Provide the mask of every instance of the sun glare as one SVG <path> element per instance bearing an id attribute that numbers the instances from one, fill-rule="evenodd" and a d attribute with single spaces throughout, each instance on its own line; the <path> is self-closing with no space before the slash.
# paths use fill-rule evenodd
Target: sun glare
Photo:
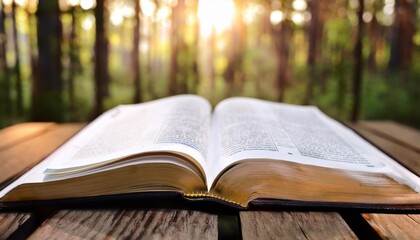
<path id="1" fill-rule="evenodd" d="M 91 15 L 87 15 L 89 16 L 86 16 L 82 22 L 82 28 L 87 31 L 92 29 L 93 25 L 94 25 L 95 21 L 94 17 Z"/>
<path id="2" fill-rule="evenodd" d="M 80 0 L 70 0 L 68 1 L 69 5 L 74 7 L 80 4 Z"/>
<path id="3" fill-rule="evenodd" d="M 292 12 L 291 17 L 292 20 L 295 24 L 300 25 L 304 23 L 305 19 L 304 15 L 302 14 L 304 13 L 298 12 Z"/>
<path id="4" fill-rule="evenodd" d="M 200 0 L 198 8 L 198 16 L 200 23 L 200 34 L 204 37 L 209 37 L 213 29 L 218 32 L 221 32 L 229 28 L 232 24 L 234 18 L 235 12 L 235 8 L 234 4 L 232 0 Z"/>
<path id="5" fill-rule="evenodd" d="M 5 6 L 11 6 L 13 2 L 13 0 L 4 0 L 2 1 L 4 5 Z"/>
<path id="6" fill-rule="evenodd" d="M 284 13 L 281 11 L 279 10 L 275 10 L 271 12 L 270 17 L 270 22 L 274 25 L 276 25 L 280 23 L 280 22 L 284 20 Z"/>
<path id="7" fill-rule="evenodd" d="M 96 6 L 96 0 L 81 0 L 80 3 L 80 5 L 83 10 L 87 10 L 92 9 Z"/>
<path id="8" fill-rule="evenodd" d="M 154 13 L 156 9 L 156 4 L 151 0 L 141 0 L 140 5 L 141 5 L 141 9 L 143 13 L 146 17 L 151 17 Z"/>
<path id="9" fill-rule="evenodd" d="M 128 5 L 127 3 L 119 2 L 114 2 L 114 4 L 110 4 L 109 6 L 110 12 L 110 20 L 113 25 L 118 26 L 122 24 L 124 20 L 124 18 L 131 18 L 135 16 L 135 12 L 132 6 Z"/>
<path id="10" fill-rule="evenodd" d="M 15 2 L 18 6 L 22 7 L 26 7 L 27 3 L 27 0 L 15 0 Z"/>
<path id="11" fill-rule="evenodd" d="M 302 11 L 306 10 L 307 6 L 307 4 L 305 0 L 294 0 L 292 4 L 293 9 L 298 11 Z"/>
<path id="12" fill-rule="evenodd" d="M 257 4 L 249 4 L 249 5 L 245 10 L 243 14 L 243 18 L 244 22 L 248 24 L 252 23 L 257 16 L 257 15 L 265 13 L 264 12 L 264 8 Z"/>

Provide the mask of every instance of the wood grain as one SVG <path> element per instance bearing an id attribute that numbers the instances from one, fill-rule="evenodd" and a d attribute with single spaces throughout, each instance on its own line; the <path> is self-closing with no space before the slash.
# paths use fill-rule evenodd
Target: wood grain
<path id="1" fill-rule="evenodd" d="M 7 238 L 20 226 L 30 217 L 30 213 L 0 213 L 0 239 L 5 239 Z"/>
<path id="2" fill-rule="evenodd" d="M 378 135 L 396 142 L 402 145 L 420 153 L 420 132 L 413 128 L 403 125 L 390 121 L 362 121 L 357 125 L 373 132 Z"/>
<path id="3" fill-rule="evenodd" d="M 382 238 L 387 239 L 420 239 L 420 214 L 411 214 L 407 215 L 401 214 L 363 214 L 363 216 L 368 222 Z"/>
<path id="4" fill-rule="evenodd" d="M 354 129 L 361 135 L 370 141 L 403 164 L 411 170 L 420 175 L 420 153 L 413 150 L 395 142 L 385 138 L 375 133 L 357 125 L 349 125 Z"/>
<path id="5" fill-rule="evenodd" d="M 54 123 L 21 123 L 8 127 L 4 129 L 0 130 L 0 151 L 10 147 L 16 145 L 20 142 L 27 140 L 33 137 L 41 134 L 48 130 L 50 127 L 54 126 Z"/>
<path id="6" fill-rule="evenodd" d="M 56 149 L 82 128 L 86 124 L 62 124 L 49 128 L 49 130 L 42 134 L 30 138 L 30 140 L 21 142 L 0 152 L 0 183 L 1 183 L 18 174 L 41 161 Z"/>
<path id="7" fill-rule="evenodd" d="M 240 214 L 241 226 L 243 239 L 325 239 L 358 239 L 338 213 L 306 212 L 269 212 L 257 211 L 255 212 L 241 212 Z"/>
<path id="8" fill-rule="evenodd" d="M 393 122 L 365 122 L 362 124 L 351 125 L 354 129 L 373 143 L 380 147 L 395 158 L 420 175 L 420 154 L 407 145 L 401 143 L 409 143 L 418 137 L 414 129 L 409 128 Z M 362 214 L 363 218 L 367 221 L 382 238 L 391 239 L 420 239 L 420 215 L 418 214 L 409 215 L 401 214 Z M 397 141 L 385 136 L 386 134 L 392 135 L 399 140 Z M 366 128 L 366 124 L 370 128 L 375 130 L 373 131 Z M 415 142 L 414 145 L 416 145 L 420 142 Z"/>
<path id="9" fill-rule="evenodd" d="M 217 239 L 217 216 L 196 211 L 176 210 L 100 210 L 94 211 L 90 210 L 62 210 L 42 224 L 30 237 L 30 239 L 107 239 L 128 239 L 142 238 L 145 239 Z"/>

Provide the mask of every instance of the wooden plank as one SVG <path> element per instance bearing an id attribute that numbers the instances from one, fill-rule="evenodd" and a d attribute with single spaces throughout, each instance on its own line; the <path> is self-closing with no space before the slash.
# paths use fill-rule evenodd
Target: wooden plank
<path id="1" fill-rule="evenodd" d="M 390 121 L 363 121 L 359 123 L 358 122 L 358 126 L 365 128 L 385 138 L 389 139 L 420 153 L 420 132 L 413 128 Z"/>
<path id="2" fill-rule="evenodd" d="M 22 123 L 18 124 L 5 128 L 0 131 L 0 151 L 15 145 L 21 142 L 29 139 L 33 137 L 41 134 L 48 130 L 50 127 L 54 126 L 54 123 Z"/>
<path id="3" fill-rule="evenodd" d="M 60 146 L 83 127 L 86 124 L 60 124 L 50 129 L 42 135 L 31 137 L 30 141 L 26 141 L 6 149 L 0 152 L 0 183 L 1 183 L 11 178 L 39 162 Z"/>
<path id="4" fill-rule="evenodd" d="M 85 124 L 75 124 L 57 125 L 53 123 L 24 123 L 9 127 L 0 131 L 0 183 L 14 176 L 43 159 L 75 133 L 82 128 Z M 31 213 L 0 213 L 0 239 L 5 239 L 9 237 L 30 218 Z"/>
<path id="5" fill-rule="evenodd" d="M 394 124 L 390 122 L 370 122 L 368 127 L 375 130 L 371 131 L 361 124 L 351 125 L 355 130 L 398 160 L 417 173 L 420 174 L 420 154 L 411 148 L 407 148 L 406 143 L 416 138 L 416 133 L 411 134 L 405 131 L 410 128 L 405 128 L 400 125 L 397 127 L 393 126 Z M 393 214 L 362 214 L 363 218 L 367 221 L 382 238 L 389 239 L 420 239 L 420 215 Z M 398 135 L 398 142 L 386 136 L 386 134 Z"/>
<path id="6" fill-rule="evenodd" d="M 126 238 L 134 239 L 138 238 L 151 239 L 217 239 L 217 215 L 213 215 L 196 211 L 176 210 L 108 210 L 104 211 L 98 210 L 94 211 L 90 210 L 61 210 L 42 224 L 28 239 L 109 239 L 128 239 Z"/>
<path id="7" fill-rule="evenodd" d="M 0 213 L 0 239 L 5 239 L 7 238 L 30 217 L 30 213 Z"/>
<path id="8" fill-rule="evenodd" d="M 358 133 L 373 143 L 380 148 L 411 170 L 420 175 L 420 153 L 406 147 L 395 142 L 378 135 L 373 132 L 366 129 L 357 125 L 353 125 L 349 124 L 349 126 L 356 130 Z"/>
<path id="9" fill-rule="evenodd" d="M 368 222 L 383 239 L 420 239 L 420 214 L 407 214 L 409 215 L 401 214 L 363 214 L 363 216 Z"/>
<path id="10" fill-rule="evenodd" d="M 358 239 L 338 213 L 308 212 L 273 212 L 257 211 L 255 212 L 241 212 L 240 215 L 242 234 L 244 240 L 249 239 Z"/>

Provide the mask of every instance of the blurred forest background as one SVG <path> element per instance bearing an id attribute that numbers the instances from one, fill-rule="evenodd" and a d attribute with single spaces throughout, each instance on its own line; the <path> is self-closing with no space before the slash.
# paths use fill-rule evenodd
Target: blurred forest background
<path id="1" fill-rule="evenodd" d="M 176 94 L 192 93 L 202 95 L 214 104 L 229 96 L 246 96 L 297 104 L 314 104 L 336 119 L 391 119 L 420 128 L 420 0 L 199 0 L 0 0 L 0 127 L 23 121 L 89 121 L 104 111 L 119 104 L 141 102 Z"/>

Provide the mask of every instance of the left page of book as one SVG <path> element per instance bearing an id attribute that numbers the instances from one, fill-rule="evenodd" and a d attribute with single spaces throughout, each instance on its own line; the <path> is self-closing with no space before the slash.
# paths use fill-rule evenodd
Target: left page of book
<path id="1" fill-rule="evenodd" d="M 206 153 L 210 128 L 211 106 L 205 99 L 192 95 L 180 95 L 149 102 L 143 104 L 123 105 L 106 112 L 93 122 L 77 136 L 54 158 L 58 159 L 48 166 L 47 172 L 71 170 L 104 163 L 139 153 L 170 152 L 186 155 L 195 160 L 205 169 Z"/>
<path id="2" fill-rule="evenodd" d="M 158 162 L 160 158 L 151 158 L 146 155 L 155 153 L 163 156 L 162 161 L 167 162 L 168 158 L 164 157 L 164 153 L 171 153 L 188 157 L 201 169 L 205 169 L 207 147 L 210 129 L 211 106 L 206 99 L 192 95 L 181 95 L 140 104 L 124 105 L 111 109 L 100 116 L 46 159 L 9 186 L 0 192 L 0 198 L 12 188 L 20 184 L 30 182 L 43 182 L 48 174 L 63 174 L 97 168 L 103 170 L 102 166 L 132 156 L 144 153 L 145 161 L 149 162 L 154 161 Z"/>

